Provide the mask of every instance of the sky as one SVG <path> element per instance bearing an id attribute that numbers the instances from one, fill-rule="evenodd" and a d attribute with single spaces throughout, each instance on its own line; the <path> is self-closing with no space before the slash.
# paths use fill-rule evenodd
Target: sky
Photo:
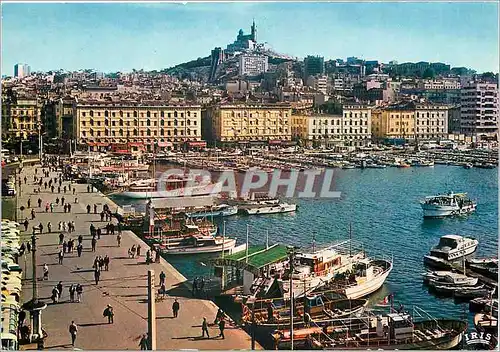
<path id="1" fill-rule="evenodd" d="M 8 3 L 2 2 L 2 74 L 12 75 L 15 63 L 28 63 L 33 71 L 93 69 L 104 72 L 126 72 L 134 69 L 159 70 L 200 57 L 208 56 L 215 46 L 224 47 L 234 41 L 240 28 L 249 34 L 252 18 L 256 21 L 258 41 L 268 43 L 275 51 L 302 58 L 308 55 L 322 55 L 326 59 L 344 58 L 354 56 L 368 60 L 408 62 L 428 61 L 472 68 L 480 72 L 499 72 L 498 4 L 494 2 L 486 3 L 433 2 L 421 3 L 365 3 L 306 2 L 274 3 L 243 2 L 235 3 L 49 3 Z"/>

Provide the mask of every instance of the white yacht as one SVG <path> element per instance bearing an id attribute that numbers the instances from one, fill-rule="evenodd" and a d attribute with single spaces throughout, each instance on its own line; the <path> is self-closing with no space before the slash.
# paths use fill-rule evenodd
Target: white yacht
<path id="1" fill-rule="evenodd" d="M 193 211 L 186 213 L 187 216 L 191 218 L 215 217 L 221 216 L 223 217 L 235 215 L 238 213 L 238 205 L 231 206 L 226 204 L 221 204 L 219 205 L 215 205 L 209 208 L 196 209 Z"/>
<path id="2" fill-rule="evenodd" d="M 439 265 L 447 263 L 447 262 L 459 260 L 475 252 L 479 243 L 478 240 L 457 235 L 446 235 L 441 237 L 438 245 L 432 248 L 429 255 L 424 256 L 424 263 L 431 265 Z"/>
<path id="3" fill-rule="evenodd" d="M 182 178 L 171 178 L 164 180 L 158 180 L 151 179 L 132 182 L 126 191 L 119 193 L 120 196 L 136 199 L 161 198 L 202 196 L 207 195 L 215 195 L 219 194 L 222 188 L 222 184 L 218 183 L 201 183 L 193 182 L 188 178 L 180 177 Z M 195 184 L 190 187 L 190 183 Z"/>
<path id="4" fill-rule="evenodd" d="M 243 207 L 243 211 L 248 215 L 255 215 L 272 214 L 283 213 L 294 212 L 297 208 L 297 204 L 279 203 L 278 204 L 266 205 L 257 205 L 244 208 Z"/>
<path id="5" fill-rule="evenodd" d="M 440 218 L 450 216 L 461 215 L 470 213 L 476 210 L 477 203 L 472 201 L 467 197 L 467 193 L 453 193 L 451 192 L 446 194 L 426 197 L 421 203 L 424 218 Z"/>
<path id="6" fill-rule="evenodd" d="M 237 239 L 219 236 L 216 237 L 212 236 L 194 235 L 182 239 L 179 241 L 168 241 L 166 245 L 161 246 L 161 253 L 171 255 L 192 254 L 208 253 L 230 252 L 235 246 Z"/>

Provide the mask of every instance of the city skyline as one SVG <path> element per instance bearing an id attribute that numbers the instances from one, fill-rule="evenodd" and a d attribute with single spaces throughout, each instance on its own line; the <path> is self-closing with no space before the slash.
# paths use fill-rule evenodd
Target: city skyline
<path id="1" fill-rule="evenodd" d="M 210 50 L 217 46 L 223 47 L 234 41 L 239 29 L 249 32 L 252 19 L 256 20 L 258 42 L 268 42 L 275 52 L 302 58 L 308 55 L 320 55 L 328 59 L 356 56 L 368 60 L 408 62 L 444 62 L 454 67 L 464 66 L 482 72 L 491 71 L 498 72 L 498 3 L 249 3 L 205 3 L 169 4 L 165 3 L 99 4 L 66 4 L 4 3 L 2 7 L 2 74 L 12 75 L 16 62 L 28 63 L 34 71 L 93 69 L 104 72 L 129 71 L 133 69 L 160 70 L 210 54 Z"/>

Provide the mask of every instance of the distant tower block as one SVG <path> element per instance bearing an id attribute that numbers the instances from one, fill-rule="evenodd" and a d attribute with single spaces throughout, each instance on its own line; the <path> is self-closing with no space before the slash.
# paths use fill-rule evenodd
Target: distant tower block
<path id="1" fill-rule="evenodd" d="M 256 37 L 257 33 L 255 22 L 254 19 L 251 27 L 251 38 L 254 42 L 258 42 L 257 41 Z"/>

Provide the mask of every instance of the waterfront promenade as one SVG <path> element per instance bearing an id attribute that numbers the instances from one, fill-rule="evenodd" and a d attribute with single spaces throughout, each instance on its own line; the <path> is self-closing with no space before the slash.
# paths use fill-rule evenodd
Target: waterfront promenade
<path id="1" fill-rule="evenodd" d="M 155 282 L 158 288 L 160 271 L 165 271 L 168 294 L 165 300 L 156 303 L 157 349 L 202 349 L 207 350 L 230 349 L 250 349 L 251 343 L 249 335 L 230 323 L 226 324 L 225 339 L 217 338 L 219 331 L 216 326 L 209 326 L 210 339 L 201 337 L 201 324 L 204 316 L 212 324 L 218 308 L 212 301 L 193 298 L 188 287 L 183 283 L 186 279 L 163 259 L 159 264 L 144 264 L 147 245 L 130 231 L 123 231 L 120 248 L 117 244 L 116 236 L 102 235 L 97 244 L 96 252 L 91 252 L 91 238 L 89 228 L 92 223 L 97 227 L 104 227 L 108 222 L 101 222 L 99 214 L 104 204 L 108 204 L 113 213 L 116 209 L 116 205 L 97 191 L 87 193 L 87 185 L 71 183 L 71 188 L 76 187 L 76 195 L 72 195 L 72 191 L 57 193 L 42 190 L 41 194 L 35 194 L 33 182 L 34 167 L 25 167 L 20 177 L 28 176 L 28 185 L 23 184 L 18 203 L 19 222 L 30 216 L 30 209 L 19 211 L 19 206 L 27 207 L 27 199 L 31 198 L 31 207 L 35 209 L 36 219 L 30 220 L 28 231 L 23 233 L 22 238 L 25 242 L 30 240 L 33 227 L 43 223 L 43 234 L 37 234 L 37 257 L 38 297 L 48 304 L 42 315 L 42 325 L 48 336 L 45 345 L 45 349 L 72 349 L 68 327 L 73 319 L 78 326 L 78 333 L 75 348 L 87 350 L 106 350 L 139 349 L 139 339 L 147 330 L 147 269 L 155 270 Z M 65 231 L 65 239 L 74 238 L 83 235 L 83 255 L 78 257 L 76 251 L 65 255 L 62 265 L 58 264 L 59 240 L 58 222 L 75 220 L 76 231 L 70 235 Z M 22 303 L 32 298 L 32 272 L 31 253 L 25 257 L 20 257 L 19 262 L 25 271 L 26 278 L 23 282 Z M 110 259 L 109 271 L 102 271 L 99 285 L 95 284 L 92 266 L 96 255 L 108 255 Z M 81 303 L 70 303 L 68 287 L 77 283 L 83 284 L 83 299 Z M 64 213 L 62 205 L 54 206 L 54 212 L 45 212 L 45 203 L 50 202 L 55 203 L 55 199 L 63 197 L 72 205 L 71 213 Z M 53 305 L 50 298 L 52 289 L 60 280 L 64 286 L 60 302 Z M 114 312 L 114 324 L 108 324 L 103 312 L 108 304 L 112 305 Z M 127 251 L 133 244 L 141 246 L 141 257 L 128 258 Z M 180 306 L 179 316 L 175 319 L 171 309 L 174 298 L 178 299 Z M 44 262 L 49 266 L 49 280 L 42 281 Z M 47 224 L 50 220 L 53 233 L 47 233 Z M 87 214 L 86 207 L 89 203 L 92 207 L 92 214 Z M 42 198 L 42 207 L 38 208 L 37 199 Z M 93 213 L 94 204 L 98 205 L 98 214 Z M 51 171 L 50 175 L 53 179 L 57 174 Z M 70 184 L 66 180 L 62 186 Z"/>

